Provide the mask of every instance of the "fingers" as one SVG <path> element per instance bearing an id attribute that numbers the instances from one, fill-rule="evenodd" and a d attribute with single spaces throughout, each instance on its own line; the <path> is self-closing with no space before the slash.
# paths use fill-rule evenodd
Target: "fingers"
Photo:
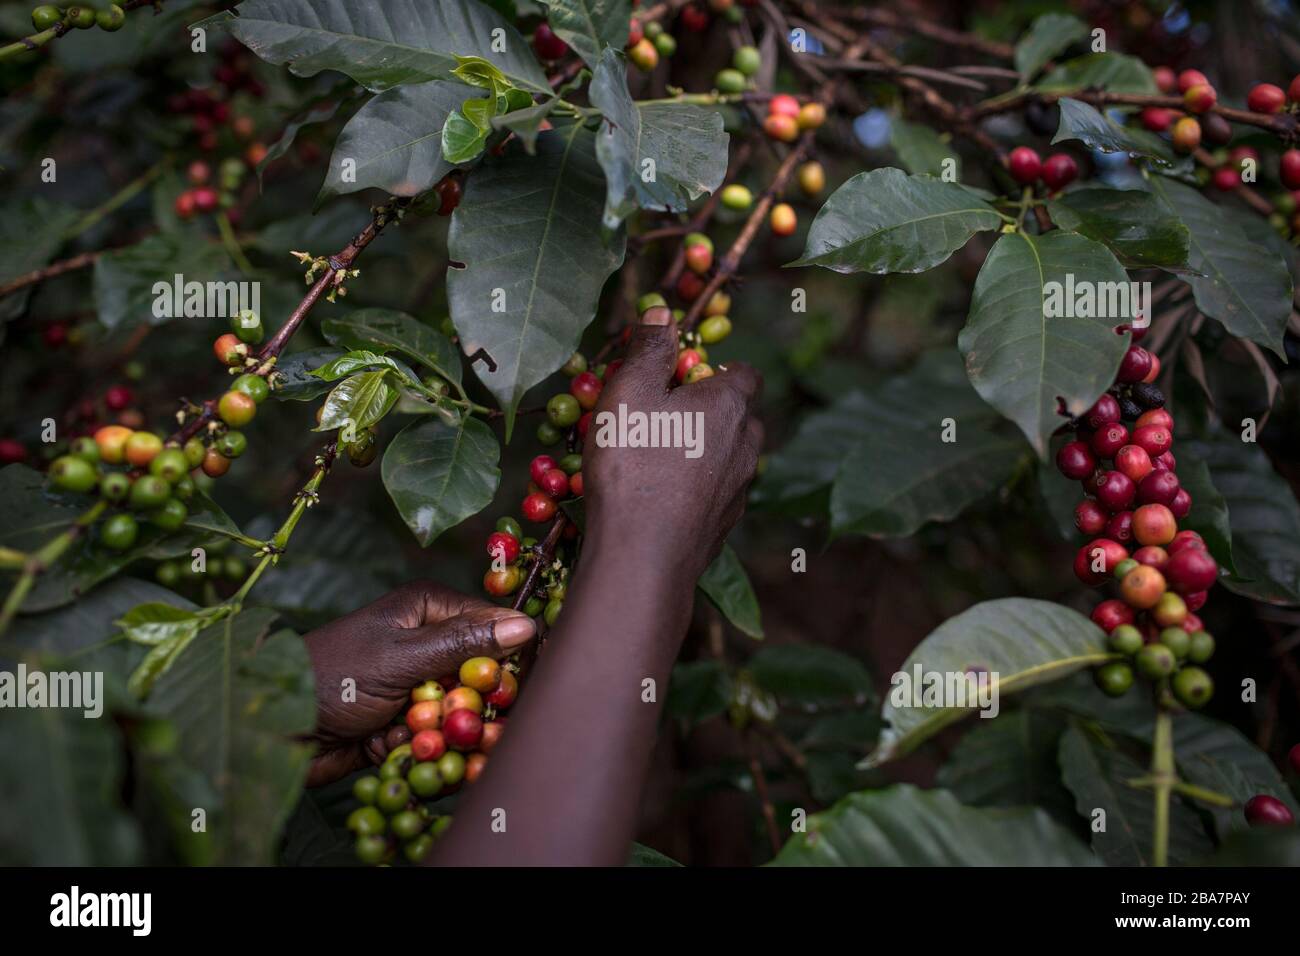
<path id="1" fill-rule="evenodd" d="M 763 382 L 761 376 L 750 364 L 740 361 L 730 360 L 718 366 L 715 375 L 696 383 L 696 386 L 717 389 L 727 389 L 735 392 L 749 404 L 755 403 L 761 394 Z"/>
<path id="2" fill-rule="evenodd" d="M 434 581 L 422 579 L 406 583 L 379 600 L 370 607 L 383 610 L 388 625 L 400 629 L 415 628 L 438 623 L 471 611 L 497 607 L 480 597 L 467 595 Z"/>
<path id="3" fill-rule="evenodd" d="M 393 648 L 392 668 L 409 687 L 426 680 L 442 677 L 455 673 L 463 662 L 473 657 L 486 656 L 498 659 L 516 651 L 535 636 L 536 626 L 531 618 L 520 612 L 491 605 L 471 609 L 461 614 L 411 630 L 399 636 Z"/>
<path id="4" fill-rule="evenodd" d="M 645 392 L 661 392 L 666 390 L 672 380 L 677 358 L 678 337 L 676 323 L 667 307 L 657 306 L 649 309 L 641 316 L 640 324 L 635 326 L 627 350 L 625 359 L 614 381 L 619 389 L 630 387 Z"/>

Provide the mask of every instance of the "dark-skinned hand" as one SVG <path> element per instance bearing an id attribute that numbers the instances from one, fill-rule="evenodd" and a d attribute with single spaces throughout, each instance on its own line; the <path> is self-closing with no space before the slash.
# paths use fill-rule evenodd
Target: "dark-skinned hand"
<path id="1" fill-rule="evenodd" d="M 318 713 L 314 739 L 320 747 L 309 772 L 308 785 L 314 786 L 334 781 L 360 768 L 377 764 L 386 756 L 385 731 L 408 704 L 411 690 L 425 681 L 455 674 L 463 661 L 479 655 L 500 659 L 524 646 L 535 635 L 535 624 L 526 615 L 430 582 L 418 581 L 402 586 L 377 601 L 306 635 L 305 640 L 314 670 Z M 354 697 L 345 685 L 348 680 L 356 683 Z"/>

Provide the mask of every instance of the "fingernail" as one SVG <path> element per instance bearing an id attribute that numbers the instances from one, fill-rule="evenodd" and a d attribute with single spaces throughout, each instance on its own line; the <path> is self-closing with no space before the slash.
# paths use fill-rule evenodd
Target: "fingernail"
<path id="1" fill-rule="evenodd" d="M 672 314 L 670 310 L 663 306 L 656 306 L 649 309 L 641 315 L 640 321 L 642 325 L 661 326 L 666 326 L 671 322 Z"/>
<path id="2" fill-rule="evenodd" d="M 512 649 L 525 643 L 534 636 L 536 628 L 533 620 L 525 615 L 517 615 L 496 620 L 494 627 L 494 635 L 499 645 L 504 649 Z"/>

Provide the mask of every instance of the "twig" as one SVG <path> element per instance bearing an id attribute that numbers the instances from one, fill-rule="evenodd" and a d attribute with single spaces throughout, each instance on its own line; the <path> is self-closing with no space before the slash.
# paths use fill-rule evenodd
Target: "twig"
<path id="1" fill-rule="evenodd" d="M 752 732 L 746 732 L 745 737 L 745 744 L 750 772 L 754 781 L 756 794 L 759 800 L 767 834 L 774 856 L 780 852 L 782 845 L 779 831 L 776 823 L 775 810 L 771 800 L 766 776 L 758 756 Z"/>
<path id="2" fill-rule="evenodd" d="M 82 253 L 21 275 L 0 287 L 0 299 L 29 286 L 37 284 L 66 273 L 84 268 L 93 264 L 107 249 Z"/>
<path id="3" fill-rule="evenodd" d="M 558 510 L 545 539 L 533 548 L 534 561 L 512 605 L 514 610 L 521 610 L 532 595 L 542 571 L 553 559 L 554 553 L 567 522 L 567 518 L 562 510 Z"/>

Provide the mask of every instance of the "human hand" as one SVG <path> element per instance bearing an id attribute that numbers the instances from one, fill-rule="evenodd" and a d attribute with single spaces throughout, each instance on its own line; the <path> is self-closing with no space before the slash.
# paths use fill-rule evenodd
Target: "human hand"
<path id="1" fill-rule="evenodd" d="M 680 562 L 693 581 L 719 552 L 726 537 L 743 512 L 747 487 L 754 476 L 764 431 L 754 412 L 762 377 L 744 362 L 727 362 L 717 367 L 717 374 L 692 384 L 670 389 L 677 359 L 678 331 L 669 309 L 657 307 L 647 310 L 632 335 L 626 359 L 601 394 L 587 436 L 583 467 L 589 548 L 625 553 L 630 541 Z M 679 447 L 619 447 L 618 421 L 643 412 L 648 422 L 663 422 L 674 428 Z"/>
<path id="2" fill-rule="evenodd" d="M 308 785 L 320 785 L 340 778 L 355 770 L 381 762 L 389 749 L 385 741 L 385 730 L 408 703 L 411 689 L 428 680 L 455 674 L 463 661 L 479 655 L 500 659 L 524 646 L 535 634 L 535 622 L 522 613 L 462 594 L 432 582 L 419 581 L 406 584 L 371 604 L 307 634 L 305 640 L 314 670 L 318 710 L 315 736 L 320 748 L 309 771 Z"/>

